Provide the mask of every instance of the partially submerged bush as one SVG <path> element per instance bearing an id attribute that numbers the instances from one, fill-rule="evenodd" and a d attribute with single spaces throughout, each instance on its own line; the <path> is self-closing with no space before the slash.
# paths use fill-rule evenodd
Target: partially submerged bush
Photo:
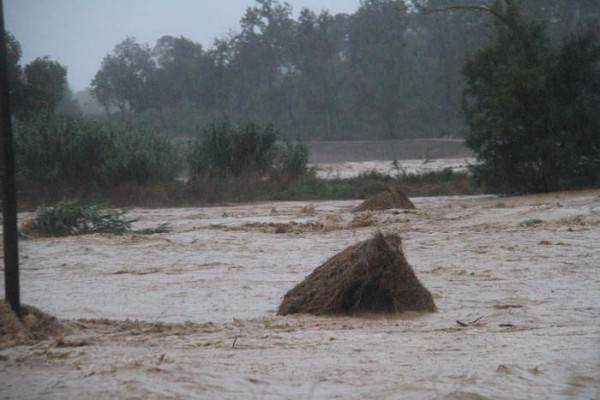
<path id="1" fill-rule="evenodd" d="M 72 204 L 63 204 L 55 207 L 42 208 L 37 212 L 36 217 L 23 229 L 26 234 L 36 234 L 46 236 L 59 236 L 76 235 L 94 233 L 102 233 L 123 234 L 131 230 L 131 224 L 136 220 L 129 220 L 124 218 L 125 211 L 101 211 L 95 206 L 80 206 Z"/>
<path id="2" fill-rule="evenodd" d="M 170 232 L 172 227 L 167 223 L 163 223 L 158 226 L 136 230 L 132 230 L 132 224 L 138 220 L 125 218 L 126 211 L 120 210 L 102 211 L 96 206 L 83 206 L 66 203 L 51 207 L 44 207 L 38 210 L 35 217 L 23 226 L 22 231 L 25 236 L 29 234 L 45 236 L 64 236 L 97 233 L 121 234 L 132 233 L 143 235 L 150 235 Z"/>

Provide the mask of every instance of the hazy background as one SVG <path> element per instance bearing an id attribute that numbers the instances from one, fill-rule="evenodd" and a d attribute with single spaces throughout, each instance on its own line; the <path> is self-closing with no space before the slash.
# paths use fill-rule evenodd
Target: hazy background
<path id="1" fill-rule="evenodd" d="M 224 0 L 220 1 L 206 0 L 5 0 L 5 16 L 7 29 L 17 37 L 22 46 L 23 54 L 22 62 L 27 63 L 39 56 L 49 56 L 68 67 L 68 80 L 75 91 L 86 88 L 98 70 L 103 57 L 108 53 L 126 36 L 133 36 L 141 43 L 147 42 L 152 46 L 162 35 L 185 36 L 207 47 L 212 44 L 213 39 L 239 27 L 239 21 L 246 8 L 254 4 L 254 0 Z M 359 0 L 287 0 L 294 8 L 295 16 L 304 6 L 316 11 L 327 9 L 334 13 L 342 12 L 349 13 L 358 9 Z"/>

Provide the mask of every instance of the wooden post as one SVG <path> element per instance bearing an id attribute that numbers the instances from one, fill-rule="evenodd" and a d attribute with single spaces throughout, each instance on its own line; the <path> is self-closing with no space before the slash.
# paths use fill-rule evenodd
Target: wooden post
<path id="1" fill-rule="evenodd" d="M 5 298 L 16 314 L 20 316 L 20 295 L 19 272 L 17 214 L 15 166 L 9 97 L 7 53 L 6 38 L 4 23 L 3 1 L 0 0 L 0 99 L 0 151 L 2 178 L 2 206 L 3 222 L 4 258 Z"/>

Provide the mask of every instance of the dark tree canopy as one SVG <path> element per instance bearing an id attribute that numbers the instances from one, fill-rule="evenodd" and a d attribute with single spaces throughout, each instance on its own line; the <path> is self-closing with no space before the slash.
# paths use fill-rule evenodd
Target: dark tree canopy
<path id="1" fill-rule="evenodd" d="M 59 103 L 63 98 L 67 89 L 67 69 L 59 63 L 48 58 L 43 58 L 37 58 L 25 67 L 25 76 L 26 84 L 25 88 L 26 102 L 28 110 L 33 111 L 53 112 Z"/>
<path id="2" fill-rule="evenodd" d="M 496 24 L 496 36 L 492 44 L 476 53 L 465 65 L 467 88 L 465 95 L 465 110 L 471 131 L 467 139 L 482 163 L 475 170 L 477 177 L 494 192 L 516 192 L 547 191 L 600 185 L 600 83 L 600 41 L 597 34 L 587 29 L 569 36 L 560 46 L 553 46 L 543 25 L 526 17 L 516 2 L 508 2 L 508 7 L 503 11 L 505 18 Z"/>
<path id="3" fill-rule="evenodd" d="M 466 57 L 484 46 L 494 34 L 494 19 L 489 12 L 483 12 L 494 0 L 425 0 L 408 2 L 401 0 L 363 0 L 353 14 L 316 13 L 304 8 L 296 17 L 289 5 L 279 0 L 257 0 L 241 17 L 238 32 L 217 38 L 212 46 L 204 47 L 185 37 L 163 36 L 151 47 L 127 38 L 106 57 L 92 84 L 93 93 L 106 109 L 130 113 L 163 131 L 186 136 L 225 114 L 233 119 L 275 124 L 287 138 L 326 139 L 379 139 L 416 137 L 465 136 L 468 130 L 462 107 L 462 94 L 466 82 L 461 72 Z M 548 40 L 558 42 L 585 26 L 598 20 L 599 10 L 587 0 L 531 0 L 523 2 L 526 17 L 548 23 Z M 426 13 L 432 9 L 446 9 L 446 12 Z M 460 8 L 469 4 L 470 11 Z"/>
<path id="4" fill-rule="evenodd" d="M 116 46 L 112 54 L 105 57 L 100 70 L 92 82 L 92 91 L 101 104 L 106 108 L 114 106 L 124 112 L 129 109 L 133 111 L 141 111 L 146 108 L 150 100 L 147 95 L 149 79 L 155 69 L 155 65 L 150 48 L 147 46 L 138 44 L 134 38 L 128 37 Z"/>
<path id="5" fill-rule="evenodd" d="M 20 63 L 22 54 L 21 45 L 13 35 L 7 32 L 5 38 L 7 49 L 7 68 L 12 111 L 16 114 L 39 112 L 54 112 L 58 105 L 68 92 L 66 67 L 47 57 L 40 57 L 23 67 Z"/>

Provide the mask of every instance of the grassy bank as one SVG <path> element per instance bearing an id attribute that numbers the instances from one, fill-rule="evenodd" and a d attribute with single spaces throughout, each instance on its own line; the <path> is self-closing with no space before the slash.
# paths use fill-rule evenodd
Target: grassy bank
<path id="1" fill-rule="evenodd" d="M 282 177 L 271 178 L 267 179 L 258 174 L 247 174 L 216 179 L 208 177 L 195 179 L 188 182 L 174 181 L 159 184 L 143 185 L 131 183 L 118 185 L 109 190 L 101 189 L 92 185 L 85 185 L 74 187 L 36 184 L 22 186 L 19 191 L 19 201 L 21 210 L 31 210 L 43 205 L 49 205 L 67 201 L 85 204 L 98 204 L 114 207 L 168 207 L 201 206 L 226 203 L 264 201 L 307 201 L 361 199 L 366 198 L 391 186 L 399 187 L 411 197 L 426 196 L 462 195 L 482 194 L 481 190 L 467 173 L 457 173 L 447 170 L 420 175 L 405 175 L 394 177 L 371 173 L 348 179 L 322 180 L 311 174 L 291 179 Z"/>

